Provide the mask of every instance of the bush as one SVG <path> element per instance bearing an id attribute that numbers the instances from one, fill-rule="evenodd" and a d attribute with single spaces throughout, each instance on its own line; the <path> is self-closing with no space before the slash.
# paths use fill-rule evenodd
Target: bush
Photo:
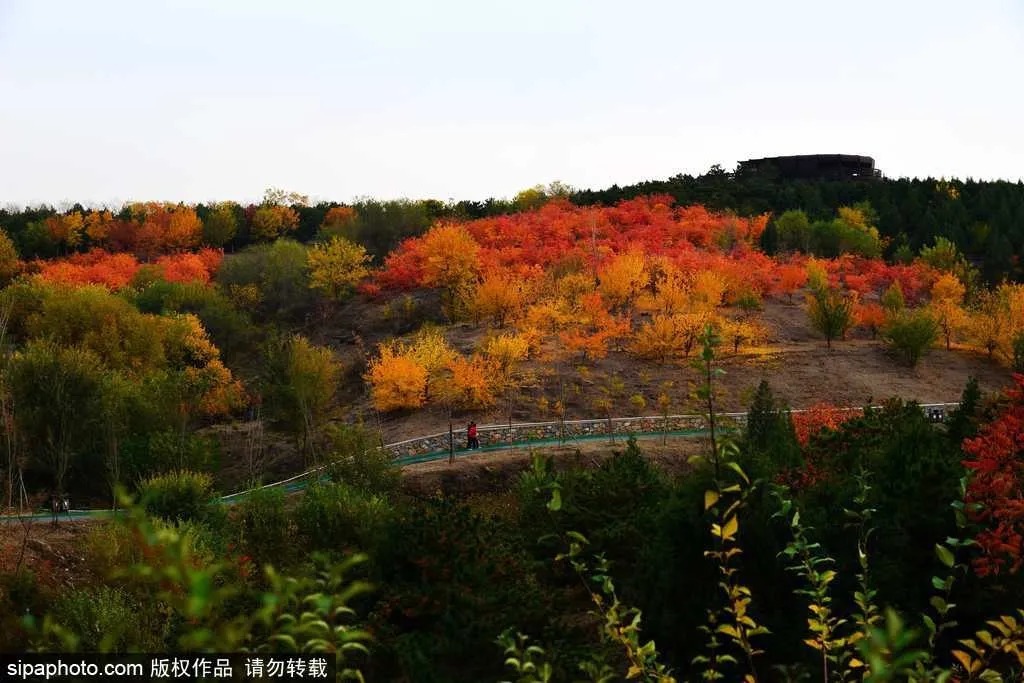
<path id="1" fill-rule="evenodd" d="M 70 630 L 79 637 L 74 651 L 87 652 L 132 651 L 153 652 L 163 650 L 163 641 L 161 631 L 143 627 L 157 625 L 160 621 L 152 607 L 147 606 L 148 601 L 135 599 L 123 591 L 106 586 L 100 586 L 73 590 L 60 598 L 53 607 L 52 616 L 64 628 Z"/>
<path id="2" fill-rule="evenodd" d="M 203 518 L 213 495 L 212 490 L 212 479 L 209 474 L 181 470 L 162 475 L 155 476 L 143 482 L 140 487 L 141 503 L 148 514 L 171 521 L 199 520 Z"/>
<path id="3" fill-rule="evenodd" d="M 252 491 L 238 507 L 238 515 L 236 520 L 241 536 L 241 541 L 247 552 L 259 565 L 272 561 L 276 564 L 281 564 L 282 554 L 287 552 L 291 538 L 290 522 L 286 508 L 284 492 L 278 488 L 263 488 Z"/>
<path id="4" fill-rule="evenodd" d="M 186 470 L 200 472 L 211 472 L 217 469 L 220 458 L 220 449 L 216 439 L 195 434 L 188 434 L 183 437 L 177 430 L 165 430 L 133 437 L 127 440 L 122 451 L 123 460 L 130 475 L 137 479 L 141 479 L 178 470 Z"/>
<path id="5" fill-rule="evenodd" d="M 334 483 L 343 483 L 366 492 L 388 495 L 397 490 L 400 480 L 400 471 L 393 463 L 389 452 L 379 447 L 377 437 L 361 426 L 345 425 L 332 425 L 328 431 L 328 437 L 331 443 L 330 463 L 329 474 Z"/>
<path id="6" fill-rule="evenodd" d="M 104 580 L 110 577 L 116 569 L 133 565 L 143 560 L 143 555 L 137 539 L 133 537 L 128 527 L 120 523 L 97 524 L 90 528 L 83 541 L 83 551 L 87 564 L 96 575 Z"/>
<path id="7" fill-rule="evenodd" d="M 902 361 L 910 367 L 914 367 L 927 350 L 935 343 L 939 335 L 939 325 L 929 313 L 923 310 L 916 310 L 895 315 L 882 329 L 882 338 Z"/>
<path id="8" fill-rule="evenodd" d="M 382 532 L 393 518 L 393 507 L 385 497 L 359 490 L 346 484 L 326 483 L 315 483 L 307 489 L 293 513 L 298 534 L 309 548 L 340 552 L 352 549 L 369 551 L 377 543 Z"/>

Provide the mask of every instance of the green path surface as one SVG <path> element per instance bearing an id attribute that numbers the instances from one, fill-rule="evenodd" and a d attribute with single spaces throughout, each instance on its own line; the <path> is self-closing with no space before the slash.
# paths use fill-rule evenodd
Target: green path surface
<path id="1" fill-rule="evenodd" d="M 609 441 L 609 434 L 594 434 L 563 439 L 556 438 L 538 439 L 485 446 L 475 450 L 459 449 L 454 452 L 456 458 L 482 453 L 565 445 L 583 442 Z M 449 450 L 445 450 L 422 454 L 395 458 L 394 463 L 401 467 L 423 463 L 445 460 L 449 457 Z M 680 430 L 665 432 L 652 432 L 633 435 L 639 440 L 647 440 L 661 438 L 699 438 L 707 433 L 703 430 Z M 293 493 L 305 489 L 309 484 L 311 472 L 306 472 L 285 483 L 271 483 L 261 488 L 280 488 L 286 493 Z M 15 516 L 9 515 L 0 517 L 0 524 L 27 521 L 35 523 L 52 520 L 52 514 L 47 511 L 29 515 Z M 114 511 L 107 509 L 71 510 L 70 520 L 96 519 L 114 516 Z M 254 490 L 248 490 L 217 499 L 215 503 L 234 504 L 245 499 Z M 624 442 L 628 436 L 618 435 L 617 445 Z M 67 521 L 70 515 L 61 515 L 61 521 Z M 327 479 L 322 476 L 317 479 Z"/>

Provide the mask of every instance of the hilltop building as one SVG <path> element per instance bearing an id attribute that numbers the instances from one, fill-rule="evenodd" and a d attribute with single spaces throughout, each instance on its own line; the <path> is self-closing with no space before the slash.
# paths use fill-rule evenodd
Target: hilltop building
<path id="1" fill-rule="evenodd" d="M 735 175 L 762 175 L 780 179 L 841 180 L 852 180 L 880 178 L 882 174 L 875 166 L 873 157 L 835 154 L 825 155 L 804 155 L 772 157 L 740 161 Z"/>

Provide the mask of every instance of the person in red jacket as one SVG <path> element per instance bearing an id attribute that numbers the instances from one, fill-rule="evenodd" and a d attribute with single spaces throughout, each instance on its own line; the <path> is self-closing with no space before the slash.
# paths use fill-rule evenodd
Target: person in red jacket
<path id="1" fill-rule="evenodd" d="M 479 448 L 479 441 L 477 435 L 477 427 L 475 422 L 470 422 L 467 428 L 468 449 L 475 449 Z"/>

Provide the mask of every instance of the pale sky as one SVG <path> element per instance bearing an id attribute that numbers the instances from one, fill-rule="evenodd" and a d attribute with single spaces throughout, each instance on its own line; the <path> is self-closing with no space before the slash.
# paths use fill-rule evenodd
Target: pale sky
<path id="1" fill-rule="evenodd" d="M 888 177 L 1024 178 L 1024 0 L 707 0 L 328 1 L 278 0 L 0 0 L 0 204 L 80 202 L 257 200 L 270 185 L 342 202 L 358 196 L 460 199 L 512 196 L 522 188 L 558 179 L 577 188 L 600 188 L 705 171 L 716 162 L 729 169 L 745 158 L 800 153 L 869 154 Z"/>

